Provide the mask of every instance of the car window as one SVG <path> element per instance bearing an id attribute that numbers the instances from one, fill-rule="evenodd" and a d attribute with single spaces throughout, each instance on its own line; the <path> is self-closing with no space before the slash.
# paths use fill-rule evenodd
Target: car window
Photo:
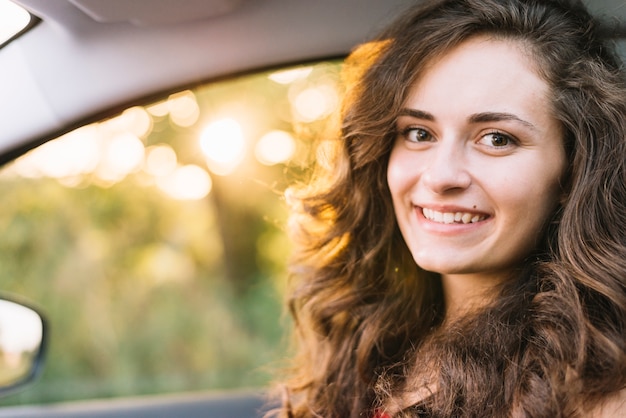
<path id="1" fill-rule="evenodd" d="M 335 61 L 263 72 L 212 83 L 166 96 L 150 104 L 134 106 L 109 119 L 78 128 L 23 155 L 0 171 L 0 188 L 3 198 L 0 222 L 3 233 L 0 242 L 0 279 L 3 291 L 18 294 L 39 305 L 49 318 L 51 338 L 45 371 L 37 383 L 25 391 L 2 400 L 2 404 L 37 403 L 176 392 L 265 386 L 288 349 L 282 306 L 289 246 L 285 231 L 286 213 L 283 195 L 286 185 L 305 178 L 318 148 L 322 146 L 330 116 L 336 109 L 340 92 L 338 77 L 341 62 Z"/>

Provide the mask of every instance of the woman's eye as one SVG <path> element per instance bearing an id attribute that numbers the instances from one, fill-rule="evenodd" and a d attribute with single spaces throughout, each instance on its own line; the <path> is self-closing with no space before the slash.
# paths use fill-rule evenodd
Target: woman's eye
<path id="1" fill-rule="evenodd" d="M 429 131 L 422 128 L 408 128 L 403 131 L 403 135 L 405 139 L 411 142 L 428 142 L 433 140 L 433 138 Z"/>
<path id="2" fill-rule="evenodd" d="M 515 143 L 514 139 L 508 135 L 501 133 L 497 132 L 493 132 L 483 136 L 480 140 L 479 143 L 492 147 L 497 148 L 501 148 L 509 146 Z"/>

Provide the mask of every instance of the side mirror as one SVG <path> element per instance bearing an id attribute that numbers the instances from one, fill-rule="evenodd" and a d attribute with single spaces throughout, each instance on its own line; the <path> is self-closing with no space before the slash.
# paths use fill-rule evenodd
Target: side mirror
<path id="1" fill-rule="evenodd" d="M 4 395 L 31 381 L 38 375 L 42 368 L 46 342 L 46 323 L 42 315 L 32 308 L 20 303 L 0 297 L 0 396 Z"/>

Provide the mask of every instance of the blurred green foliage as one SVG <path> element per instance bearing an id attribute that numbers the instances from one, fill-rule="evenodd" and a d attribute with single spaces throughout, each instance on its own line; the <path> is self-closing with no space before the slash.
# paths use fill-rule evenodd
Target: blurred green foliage
<path id="1" fill-rule="evenodd" d="M 204 123 L 225 114 L 243 117 L 245 138 L 250 145 L 271 128 L 291 132 L 298 146 L 289 160 L 269 167 L 257 162 L 251 145 L 234 173 L 226 176 L 211 175 L 213 189 L 204 199 L 176 200 L 145 180 L 145 175 L 136 170 L 116 182 L 103 185 L 93 180 L 94 173 L 84 173 L 69 188 L 63 178 L 20 175 L 12 164 L 0 172 L 0 194 L 4 200 L 0 212 L 0 290 L 26 298 L 41 308 L 48 317 L 51 338 L 45 371 L 37 383 L 26 390 L 3 400 L 0 404 L 36 403 L 197 390 L 259 387 L 268 383 L 274 365 L 285 356 L 287 348 L 282 303 L 289 244 L 285 235 L 286 210 L 281 194 L 288 184 L 304 176 L 314 157 L 314 139 L 322 135 L 329 112 L 313 120 L 302 121 L 293 116 L 293 95 L 320 83 L 327 85 L 338 77 L 339 63 L 318 64 L 306 78 L 286 84 L 275 83 L 264 73 L 211 84 L 192 91 L 200 110 L 197 122 L 183 128 L 166 116 L 151 116 L 151 130 L 141 139 L 145 147 L 165 143 L 174 149 L 180 164 L 206 164 L 197 143 Z"/>

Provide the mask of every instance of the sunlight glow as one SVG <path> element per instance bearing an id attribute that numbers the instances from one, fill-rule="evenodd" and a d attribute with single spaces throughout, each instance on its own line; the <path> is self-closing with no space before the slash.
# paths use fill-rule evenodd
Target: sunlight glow
<path id="1" fill-rule="evenodd" d="M 296 146 L 295 141 L 291 134 L 287 132 L 278 130 L 267 132 L 258 142 L 255 149 L 255 154 L 260 163 L 267 165 L 272 165 L 288 161 L 294 154 Z"/>
<path id="2" fill-rule="evenodd" d="M 9 0 L 0 0 L 0 44 L 3 44 L 28 26 L 31 20 L 31 15 L 26 10 Z"/>
<path id="3" fill-rule="evenodd" d="M 286 164 L 285 173 L 289 167 L 308 167 L 317 152 L 323 154 L 324 147 L 314 148 L 306 138 L 318 136 L 328 117 L 336 111 L 339 101 L 340 88 L 337 67 L 324 64 L 323 72 L 320 66 L 291 68 L 286 70 L 259 74 L 253 84 L 235 82 L 235 90 L 187 90 L 164 97 L 158 102 L 144 106 L 134 106 L 111 118 L 79 128 L 30 151 L 8 166 L 2 175 L 54 179 L 63 186 L 82 188 L 92 185 L 110 187 L 128 178 L 133 184 L 148 188 L 160 188 L 175 199 L 199 199 L 210 193 L 213 175 L 226 176 L 235 173 L 237 177 L 265 175 L 266 170 L 260 164 L 267 166 Z"/>
<path id="4" fill-rule="evenodd" d="M 182 92 L 170 95 L 168 99 L 150 106 L 147 108 L 147 112 L 156 117 L 164 117 L 168 115 L 173 123 L 181 127 L 189 127 L 196 123 L 200 115 L 200 109 L 195 96 L 192 91 L 187 90 Z"/>
<path id="5" fill-rule="evenodd" d="M 309 76 L 312 71 L 312 67 L 306 67 L 302 68 L 298 68 L 280 71 L 275 72 L 269 75 L 268 78 L 273 81 L 280 84 L 289 84 L 297 80 L 305 78 Z"/>
<path id="6" fill-rule="evenodd" d="M 50 141 L 35 149 L 28 154 L 16 160 L 15 167 L 18 174 L 24 177 L 50 177 L 59 179 L 72 177 L 93 172 L 98 165 L 100 148 L 98 137 L 98 128 L 92 124 L 78 129 L 67 134 L 54 141 Z"/>
<path id="7" fill-rule="evenodd" d="M 169 105 L 167 101 L 163 101 L 150 106 L 145 109 L 152 115 L 156 116 L 157 117 L 163 117 L 169 114 Z"/>
<path id="8" fill-rule="evenodd" d="M 169 96 L 171 97 L 167 100 L 169 112 L 172 122 L 181 127 L 189 127 L 196 123 L 200 114 L 200 110 L 194 95 L 191 91 L 186 91 Z"/>
<path id="9" fill-rule="evenodd" d="M 315 157 L 316 163 L 325 170 L 332 171 L 334 166 L 334 162 L 337 158 L 339 150 L 337 143 L 335 141 L 327 140 L 321 140 L 315 150 L 316 159 Z"/>
<path id="10" fill-rule="evenodd" d="M 146 151 L 146 157 L 144 169 L 147 173 L 155 177 L 164 177 L 175 171 L 177 164 L 177 156 L 174 150 L 168 144 L 161 144 L 149 147 Z"/>
<path id="11" fill-rule="evenodd" d="M 292 101 L 292 105 L 298 118 L 305 122 L 312 122 L 324 118 L 333 112 L 336 108 L 338 104 L 338 96 L 336 91 L 333 87 L 326 85 L 314 87 L 306 89 L 297 94 Z"/>
<path id="12" fill-rule="evenodd" d="M 121 180 L 129 174 L 139 169 L 143 163 L 145 151 L 143 143 L 139 138 L 130 133 L 123 133 L 114 137 L 105 144 L 99 165 L 95 172 L 98 178 L 104 181 L 113 183 Z"/>
<path id="13" fill-rule="evenodd" d="M 153 124 L 152 119 L 146 110 L 141 107 L 133 107 L 126 110 L 120 115 L 103 122 L 99 125 L 104 129 L 106 129 L 112 132 L 128 132 L 140 138 L 148 136 L 152 130 Z"/>
<path id="14" fill-rule="evenodd" d="M 33 150 L 15 161 L 14 168 L 17 174 L 26 177 L 48 177 L 56 179 L 65 186 L 74 187 L 84 183 L 85 179 L 94 174 L 100 185 L 109 186 L 125 178 L 128 174 L 136 172 L 143 166 L 145 150 L 141 137 L 147 136 L 152 130 L 152 119 L 145 109 L 138 107 L 132 107 L 118 116 L 97 124 L 87 125 L 68 133 Z"/>
<path id="15" fill-rule="evenodd" d="M 196 165 L 187 165 L 176 168 L 170 175 L 157 179 L 157 186 L 163 191 L 171 197 L 178 200 L 198 200 L 207 196 L 210 192 L 212 188 L 212 181 L 208 173 L 202 168 Z"/>
<path id="16" fill-rule="evenodd" d="M 209 124 L 203 131 L 200 138 L 200 145 L 203 152 L 207 159 L 207 165 L 212 172 L 218 175 L 226 175 L 232 173 L 241 161 L 245 155 L 246 145 L 241 126 L 235 119 L 227 118 L 215 121 Z"/>

